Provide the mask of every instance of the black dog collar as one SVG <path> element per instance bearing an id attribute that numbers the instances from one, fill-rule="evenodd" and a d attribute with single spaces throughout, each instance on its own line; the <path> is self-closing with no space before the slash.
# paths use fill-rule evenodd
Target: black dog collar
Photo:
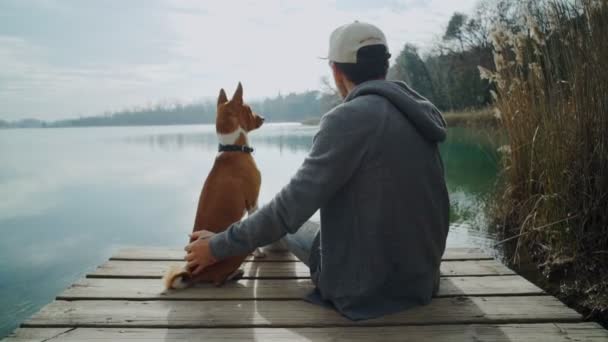
<path id="1" fill-rule="evenodd" d="M 219 144 L 218 149 L 219 152 L 238 152 L 251 153 L 255 150 L 254 149 L 248 146 L 244 145 L 225 145 Z"/>

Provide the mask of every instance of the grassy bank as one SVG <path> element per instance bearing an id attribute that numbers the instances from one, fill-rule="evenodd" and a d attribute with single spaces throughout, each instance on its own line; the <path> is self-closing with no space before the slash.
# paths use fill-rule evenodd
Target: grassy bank
<path id="1" fill-rule="evenodd" d="M 444 113 L 444 117 L 449 127 L 494 127 L 498 126 L 498 121 L 495 115 L 494 108 L 486 108 L 458 111 L 453 111 Z M 300 122 L 304 125 L 318 125 L 320 121 L 320 118 L 309 118 Z"/>
<path id="2" fill-rule="evenodd" d="M 608 54 L 608 1 L 565 1 L 541 1 L 529 6 L 523 29 L 515 32 L 506 31 L 498 25 L 492 36 L 495 53 L 496 72 L 482 69 L 481 74 L 494 82 L 497 90 L 496 105 L 500 111 L 502 128 L 508 139 L 508 144 L 501 149 L 504 153 L 503 177 L 505 184 L 495 203 L 493 215 L 504 236 L 503 245 L 515 264 L 524 267 L 534 265 L 534 278 L 549 291 L 590 317 L 606 324 L 608 320 L 608 71 L 606 64 Z"/>
<path id="3" fill-rule="evenodd" d="M 493 108 L 488 107 L 488 108 L 466 110 L 464 111 L 453 111 L 444 113 L 444 117 L 448 126 L 451 127 L 495 127 L 498 125 L 498 121 L 495 115 L 495 112 Z"/>
<path id="4" fill-rule="evenodd" d="M 315 126 L 319 125 L 320 121 L 320 117 L 311 117 L 313 118 L 308 118 L 304 120 L 301 121 L 301 124 L 309 126 Z"/>

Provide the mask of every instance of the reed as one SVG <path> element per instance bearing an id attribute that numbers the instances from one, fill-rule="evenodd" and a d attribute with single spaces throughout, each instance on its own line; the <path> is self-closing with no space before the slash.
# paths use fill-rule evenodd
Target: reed
<path id="1" fill-rule="evenodd" d="M 496 89 L 495 100 L 501 126 L 506 133 L 508 144 L 502 147 L 504 186 L 497 197 L 493 215 L 502 231 L 508 254 L 517 262 L 525 258 L 534 262 L 561 297 L 606 322 L 608 308 L 608 202 L 608 1 L 574 0 L 526 1 L 522 11 L 523 24 L 518 26 L 497 25 L 491 35 L 494 51 L 495 71 L 480 68 L 481 75 L 494 83 Z"/>

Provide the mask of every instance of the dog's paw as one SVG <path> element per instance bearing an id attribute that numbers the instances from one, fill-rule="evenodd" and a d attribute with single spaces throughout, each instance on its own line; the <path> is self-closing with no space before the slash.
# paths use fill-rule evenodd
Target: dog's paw
<path id="1" fill-rule="evenodd" d="M 260 248 L 256 248 L 253 252 L 252 254 L 254 257 L 255 258 L 265 258 L 266 256 L 266 255 Z"/>
<path id="2" fill-rule="evenodd" d="M 186 288 L 190 286 L 190 273 L 178 266 L 174 265 L 169 268 L 166 272 L 163 278 L 165 289 L 169 290 L 170 289 L 182 289 Z"/>

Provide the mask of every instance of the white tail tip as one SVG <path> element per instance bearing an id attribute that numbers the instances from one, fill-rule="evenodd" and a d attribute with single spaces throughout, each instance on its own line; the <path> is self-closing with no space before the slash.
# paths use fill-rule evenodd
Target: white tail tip
<path id="1" fill-rule="evenodd" d="M 189 277 L 189 273 L 181 267 L 176 265 L 173 265 L 168 268 L 163 277 L 163 281 L 164 283 L 165 289 L 182 289 L 186 288 L 191 284 L 184 278 Z"/>

